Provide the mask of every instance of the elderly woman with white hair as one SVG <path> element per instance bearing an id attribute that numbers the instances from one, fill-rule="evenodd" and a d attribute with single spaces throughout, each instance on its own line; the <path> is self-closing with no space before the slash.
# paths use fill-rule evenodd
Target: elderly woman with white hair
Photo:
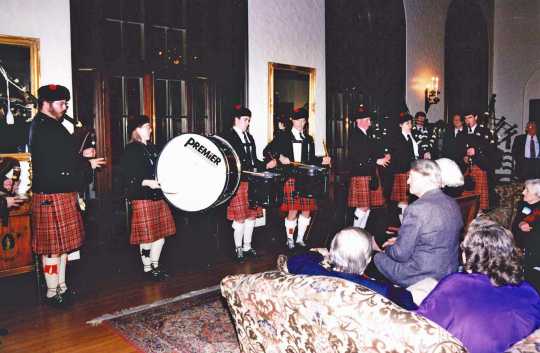
<path id="1" fill-rule="evenodd" d="M 344 229 L 337 233 L 331 243 L 329 252 L 325 249 L 318 249 L 294 256 L 288 260 L 287 265 L 290 273 L 295 274 L 300 274 L 337 277 L 359 284 L 372 290 L 386 297 L 402 307 L 409 310 L 415 309 L 416 305 L 413 301 L 412 294 L 405 289 L 390 284 L 377 281 L 366 276 L 364 272 L 371 260 L 372 250 L 372 236 L 367 232 L 360 228 L 350 227 Z"/>
<path id="2" fill-rule="evenodd" d="M 444 193 L 450 196 L 455 197 L 461 196 L 463 191 L 464 181 L 464 176 L 460 168 L 456 162 L 448 158 L 440 158 L 435 161 L 439 167 L 441 171 L 442 184 L 441 186 Z"/>
<path id="3" fill-rule="evenodd" d="M 523 249 L 525 253 L 524 260 L 525 278 L 529 281 L 540 291 L 540 197 L 540 179 L 530 179 L 525 181 L 525 186 L 523 192 L 523 200 L 517 206 L 514 219 L 512 225 L 512 230 L 518 246 Z"/>

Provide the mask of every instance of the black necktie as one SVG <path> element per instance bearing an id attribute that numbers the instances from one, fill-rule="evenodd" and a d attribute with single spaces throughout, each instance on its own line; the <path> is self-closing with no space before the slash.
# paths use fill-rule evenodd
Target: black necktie
<path id="1" fill-rule="evenodd" d="M 251 152 L 251 146 L 250 141 L 246 132 L 243 132 L 245 149 L 246 152 L 247 160 L 250 166 L 253 166 Z"/>
<path id="2" fill-rule="evenodd" d="M 534 138 L 531 137 L 530 142 L 530 158 L 536 158 L 536 151 Z"/>
<path id="3" fill-rule="evenodd" d="M 471 127 L 469 127 L 468 130 L 468 134 L 473 134 L 473 131 Z"/>
<path id="4" fill-rule="evenodd" d="M 407 136 L 407 141 L 409 146 L 410 154 L 414 156 L 415 155 L 414 151 L 414 147 L 412 139 L 410 134 L 408 135 Z"/>
<path id="5" fill-rule="evenodd" d="M 303 133 L 301 131 L 300 134 L 300 139 L 303 140 L 305 139 L 305 137 Z"/>

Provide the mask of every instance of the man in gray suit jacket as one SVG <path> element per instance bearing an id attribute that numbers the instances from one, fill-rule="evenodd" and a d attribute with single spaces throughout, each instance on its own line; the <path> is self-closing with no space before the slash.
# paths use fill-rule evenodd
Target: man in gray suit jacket
<path id="1" fill-rule="evenodd" d="M 458 270 L 459 243 L 460 234 L 463 227 L 462 217 L 459 206 L 454 199 L 444 194 L 441 190 L 441 172 L 437 164 L 429 160 L 418 160 L 413 163 L 409 175 L 410 192 L 420 198 L 405 209 L 403 220 L 397 238 L 390 239 L 383 247 L 389 245 L 384 251 L 376 254 L 374 258 L 375 266 L 386 278 L 403 287 L 408 287 L 426 278 L 432 278 L 438 281 L 445 276 Z"/>

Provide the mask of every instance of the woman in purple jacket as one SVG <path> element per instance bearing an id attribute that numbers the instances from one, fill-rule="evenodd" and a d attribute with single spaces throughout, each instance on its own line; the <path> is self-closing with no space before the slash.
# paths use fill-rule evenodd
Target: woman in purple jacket
<path id="1" fill-rule="evenodd" d="M 435 288 L 421 304 L 417 312 L 445 328 L 463 343 L 470 353 L 501 353 L 518 341 L 527 336 L 540 326 L 540 297 L 536 291 L 528 282 L 523 280 L 523 269 L 520 256 L 515 245 L 512 233 L 497 223 L 487 220 L 479 220 L 471 224 L 462 244 L 464 267 L 467 273 L 454 273 L 442 279 Z"/>

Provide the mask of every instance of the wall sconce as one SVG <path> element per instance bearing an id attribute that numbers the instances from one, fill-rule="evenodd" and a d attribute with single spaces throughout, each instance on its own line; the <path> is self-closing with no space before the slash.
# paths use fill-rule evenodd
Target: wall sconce
<path id="1" fill-rule="evenodd" d="M 440 101 L 439 96 L 440 92 L 438 89 L 439 78 L 434 76 L 431 81 L 431 85 L 425 88 L 425 112 L 427 113 L 431 105 L 436 104 Z"/>

